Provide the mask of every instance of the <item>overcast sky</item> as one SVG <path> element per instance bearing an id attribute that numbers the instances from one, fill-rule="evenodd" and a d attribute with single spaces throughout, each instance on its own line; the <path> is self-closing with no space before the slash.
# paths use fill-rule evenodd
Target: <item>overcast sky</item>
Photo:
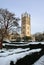
<path id="1" fill-rule="evenodd" d="M 0 0 L 0 8 L 4 8 L 5 9 L 6 8 L 10 11 L 16 14 L 16 16 L 21 18 L 21 14 L 25 12 L 28 12 L 31 16 L 31 32 L 32 34 L 38 32 L 43 32 L 44 30 L 44 0 Z"/>

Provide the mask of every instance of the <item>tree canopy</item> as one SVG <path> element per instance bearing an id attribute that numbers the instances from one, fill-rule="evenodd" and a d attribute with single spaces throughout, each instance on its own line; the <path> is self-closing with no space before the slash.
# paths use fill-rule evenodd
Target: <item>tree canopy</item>
<path id="1" fill-rule="evenodd" d="M 13 27 L 14 28 L 13 31 L 15 28 L 15 27 L 19 26 L 18 22 L 20 19 L 19 18 L 15 16 L 16 15 L 10 12 L 6 9 L 2 9 L 1 7 L 0 12 L 0 33 L 2 36 L 2 40 L 3 38 L 6 34 L 7 36 L 10 31 L 10 29 L 11 31 Z M 4 31 L 3 32 L 3 30 L 4 30 Z"/>

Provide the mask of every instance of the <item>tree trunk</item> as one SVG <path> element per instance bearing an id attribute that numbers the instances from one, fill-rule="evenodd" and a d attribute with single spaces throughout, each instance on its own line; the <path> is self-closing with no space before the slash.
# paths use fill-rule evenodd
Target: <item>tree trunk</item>
<path id="1" fill-rule="evenodd" d="M 3 37 L 0 41 L 0 49 L 2 49 L 3 45 L 2 46 L 3 41 Z"/>
<path id="2" fill-rule="evenodd" d="M 0 40 L 0 49 L 2 49 L 2 42 Z"/>

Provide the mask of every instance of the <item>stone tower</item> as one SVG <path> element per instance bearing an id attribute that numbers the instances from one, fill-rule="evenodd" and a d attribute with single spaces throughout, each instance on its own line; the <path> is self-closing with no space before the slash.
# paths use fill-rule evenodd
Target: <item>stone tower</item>
<path id="1" fill-rule="evenodd" d="M 31 36 L 31 27 L 30 20 L 30 16 L 26 11 L 23 15 L 22 13 L 21 20 L 22 20 L 21 27 L 21 31 L 22 37 L 27 36 Z"/>

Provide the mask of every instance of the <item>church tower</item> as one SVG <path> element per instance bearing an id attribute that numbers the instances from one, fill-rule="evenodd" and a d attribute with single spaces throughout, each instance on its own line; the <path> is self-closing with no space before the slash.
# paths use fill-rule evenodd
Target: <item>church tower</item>
<path id="1" fill-rule="evenodd" d="M 26 11 L 23 15 L 22 13 L 21 20 L 22 20 L 21 25 L 21 31 L 22 37 L 27 36 L 29 36 L 27 37 L 31 36 L 31 27 L 30 20 L 30 16 Z"/>

